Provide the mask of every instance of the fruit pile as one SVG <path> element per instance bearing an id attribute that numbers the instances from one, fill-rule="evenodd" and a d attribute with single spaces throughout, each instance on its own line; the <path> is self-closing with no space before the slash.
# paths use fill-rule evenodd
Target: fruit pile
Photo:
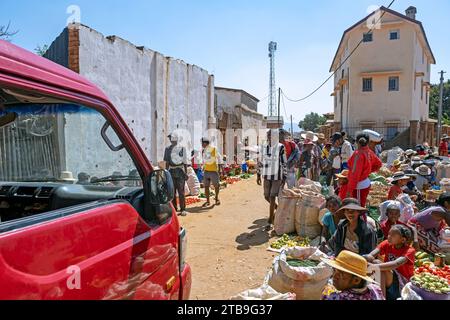
<path id="1" fill-rule="evenodd" d="M 291 236 L 285 233 L 282 237 L 272 243 L 271 243 L 270 247 L 273 249 L 280 249 L 284 247 L 289 247 L 287 248 L 294 247 L 309 247 L 310 243 L 310 239 L 308 238 L 304 238 L 297 236 Z"/>
<path id="2" fill-rule="evenodd" d="M 238 177 L 228 177 L 226 180 L 227 184 L 234 184 L 240 181 L 242 179 Z"/>
<path id="3" fill-rule="evenodd" d="M 445 266 L 442 268 L 438 268 L 432 265 L 426 265 L 416 269 L 414 273 L 419 274 L 427 273 L 436 276 L 440 277 L 442 279 L 446 280 L 449 285 L 450 285 L 450 266 Z"/>
<path id="4" fill-rule="evenodd" d="M 251 177 L 251 175 L 247 173 L 246 173 L 242 175 L 241 174 L 241 179 L 250 179 Z"/>
<path id="5" fill-rule="evenodd" d="M 411 282 L 416 286 L 430 292 L 438 294 L 450 294 L 450 286 L 445 279 L 425 272 L 414 276 L 411 278 Z"/>
<path id="6" fill-rule="evenodd" d="M 425 265 L 431 265 L 432 263 L 432 256 L 425 252 L 418 251 L 415 255 L 415 267 L 421 267 Z"/>
<path id="7" fill-rule="evenodd" d="M 186 197 L 185 201 L 188 206 L 193 204 L 201 202 L 201 200 L 197 197 Z"/>

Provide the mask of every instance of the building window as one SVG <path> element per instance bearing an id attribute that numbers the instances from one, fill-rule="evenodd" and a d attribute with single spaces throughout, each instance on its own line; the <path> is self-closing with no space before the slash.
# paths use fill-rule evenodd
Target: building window
<path id="1" fill-rule="evenodd" d="M 424 82 L 422 79 L 421 84 L 421 100 L 423 100 L 424 86 Z"/>
<path id="2" fill-rule="evenodd" d="M 389 91 L 399 91 L 399 77 L 389 77 Z"/>
<path id="3" fill-rule="evenodd" d="M 364 33 L 363 38 L 363 42 L 372 42 L 373 40 L 373 33 Z"/>
<path id="4" fill-rule="evenodd" d="M 390 40 L 396 40 L 400 39 L 400 34 L 399 30 L 391 30 L 390 33 Z"/>
<path id="5" fill-rule="evenodd" d="M 429 102 L 429 93 L 427 89 L 426 94 L 426 101 L 425 102 L 427 106 Z"/>
<path id="6" fill-rule="evenodd" d="M 399 133 L 398 128 L 398 126 L 388 126 L 387 129 L 387 133 L 386 138 L 387 140 L 391 140 L 396 137 Z"/>
<path id="7" fill-rule="evenodd" d="M 363 92 L 371 92 L 373 91 L 372 84 L 372 78 L 363 78 Z"/>

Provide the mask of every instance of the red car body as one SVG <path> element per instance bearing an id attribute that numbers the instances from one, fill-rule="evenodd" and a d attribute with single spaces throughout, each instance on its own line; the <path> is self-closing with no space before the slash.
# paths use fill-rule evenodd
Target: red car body
<path id="1" fill-rule="evenodd" d="M 188 264 L 180 264 L 180 227 L 175 211 L 170 204 L 171 218 L 163 225 L 153 226 L 144 221 L 132 205 L 125 200 L 115 199 L 97 204 L 85 204 L 74 209 L 68 208 L 46 214 L 47 218 L 37 218 L 35 223 L 29 223 L 20 228 L 0 233 L 0 299 L 98 300 L 104 299 L 189 299 L 191 284 L 191 270 Z M 0 88 L 18 89 L 79 103 L 98 110 L 113 126 L 133 160 L 142 178 L 148 177 L 153 171 L 151 164 L 124 121 L 107 97 L 94 85 L 79 75 L 67 69 L 5 41 L 0 41 Z"/>

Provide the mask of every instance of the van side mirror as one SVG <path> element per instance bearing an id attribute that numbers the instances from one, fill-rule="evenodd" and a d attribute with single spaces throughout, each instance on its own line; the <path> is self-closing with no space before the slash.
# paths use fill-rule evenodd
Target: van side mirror
<path id="1" fill-rule="evenodd" d="M 152 205 L 162 205 L 170 203 L 174 197 L 174 187 L 172 178 L 168 170 L 156 170 L 151 173 L 147 181 L 149 193 L 149 200 Z"/>

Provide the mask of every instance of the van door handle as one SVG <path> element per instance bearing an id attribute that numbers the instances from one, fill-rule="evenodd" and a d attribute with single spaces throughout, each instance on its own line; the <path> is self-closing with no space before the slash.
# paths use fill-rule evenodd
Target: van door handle
<path id="1" fill-rule="evenodd" d="M 169 292 L 170 292 L 170 291 L 173 287 L 176 281 L 176 277 L 174 276 L 172 276 L 166 283 L 166 291 Z"/>

